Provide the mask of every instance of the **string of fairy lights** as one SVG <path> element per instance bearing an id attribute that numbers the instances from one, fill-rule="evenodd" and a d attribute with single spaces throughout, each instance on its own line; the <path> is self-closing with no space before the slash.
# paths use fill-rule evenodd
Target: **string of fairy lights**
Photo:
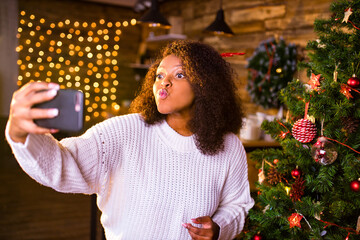
<path id="1" fill-rule="evenodd" d="M 17 36 L 19 43 L 15 50 L 20 54 L 17 63 L 19 67 L 19 72 L 17 84 L 21 86 L 29 82 L 36 81 L 56 82 L 60 84 L 60 88 L 74 88 L 84 92 L 85 100 L 85 121 L 98 120 L 106 118 L 111 114 L 116 114 L 120 109 L 121 105 L 118 101 L 117 96 L 119 81 L 118 77 L 119 73 L 119 51 L 121 47 L 119 43 L 124 28 L 130 27 L 136 25 L 136 20 L 111 22 L 101 18 L 98 22 L 74 21 L 65 18 L 63 21 L 51 22 L 44 18 L 35 16 L 24 11 L 20 11 L 19 24 Z"/>

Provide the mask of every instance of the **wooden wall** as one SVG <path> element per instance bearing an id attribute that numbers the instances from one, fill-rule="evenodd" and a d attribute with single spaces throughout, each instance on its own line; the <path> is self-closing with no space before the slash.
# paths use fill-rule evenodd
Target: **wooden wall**
<path id="1" fill-rule="evenodd" d="M 167 17 L 181 17 L 183 24 L 180 29 L 181 33 L 186 34 L 188 38 L 202 41 L 210 44 L 221 52 L 246 52 L 246 56 L 227 58 L 238 74 L 237 83 L 239 87 L 239 93 L 242 97 L 248 114 L 262 109 L 251 103 L 244 87 L 247 81 L 246 60 L 253 52 L 260 42 L 270 37 L 284 37 L 286 41 L 297 44 L 300 49 L 304 48 L 308 40 L 317 38 L 313 31 L 313 20 L 318 17 L 328 17 L 330 0 L 223 0 L 223 7 L 226 21 L 235 33 L 235 37 L 227 38 L 206 35 L 201 31 L 213 21 L 219 6 L 219 0 L 170 0 L 161 4 L 161 9 Z M 60 194 L 35 182 L 22 171 L 14 159 L 2 135 L 0 143 L 0 178 L 2 183 L 0 187 L 0 239 L 14 240 L 39 239 L 90 239 L 91 196 Z M 127 9 L 79 1 L 73 1 L 19 0 L 19 8 L 54 19 L 61 19 L 67 16 L 80 19 L 97 19 L 101 17 L 118 18 L 119 14 L 126 17 L 136 15 L 131 9 Z M 138 33 L 132 36 L 131 40 L 124 42 L 126 51 L 125 56 L 131 62 L 136 62 L 138 57 L 138 49 L 144 38 L 140 28 Z M 1 132 L 4 132 L 6 119 L 1 119 Z M 96 239 L 101 239 L 101 232 L 97 227 Z M 130 76 L 124 81 L 134 81 Z"/>

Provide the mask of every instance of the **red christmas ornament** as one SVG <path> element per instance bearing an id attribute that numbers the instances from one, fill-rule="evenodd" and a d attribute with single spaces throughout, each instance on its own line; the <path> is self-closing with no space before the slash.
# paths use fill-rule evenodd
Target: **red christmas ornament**
<path id="1" fill-rule="evenodd" d="M 292 130 L 292 134 L 296 140 L 297 140 L 302 143 L 307 143 L 312 141 L 315 137 L 317 133 L 316 125 L 309 120 L 307 119 L 300 119 L 294 123 Z"/>
<path id="2" fill-rule="evenodd" d="M 348 79 L 347 84 L 351 87 L 356 88 L 360 86 L 360 79 L 355 76 L 355 74 L 350 78 Z"/>
<path id="3" fill-rule="evenodd" d="M 303 217 L 303 216 L 297 213 L 292 213 L 292 214 L 288 219 L 290 226 L 290 228 L 292 228 L 296 226 L 300 228 L 301 228 L 300 222 Z"/>
<path id="4" fill-rule="evenodd" d="M 300 170 L 296 168 L 297 169 L 292 170 L 291 173 L 291 174 L 293 178 L 297 178 L 301 176 L 301 171 Z"/>
<path id="5" fill-rule="evenodd" d="M 355 180 L 351 182 L 350 185 L 351 190 L 355 192 L 359 192 L 360 190 L 360 182 L 359 180 Z"/>
<path id="6" fill-rule="evenodd" d="M 258 234 L 255 234 L 253 238 L 253 240 L 262 240 L 262 236 Z"/>

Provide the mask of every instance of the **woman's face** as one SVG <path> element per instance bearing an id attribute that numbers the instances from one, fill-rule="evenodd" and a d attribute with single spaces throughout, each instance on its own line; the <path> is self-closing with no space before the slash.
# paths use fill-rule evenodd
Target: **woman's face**
<path id="1" fill-rule="evenodd" d="M 153 87 L 153 92 L 157 106 L 158 111 L 163 114 L 167 114 L 169 115 L 174 114 L 187 115 L 189 114 L 195 97 L 188 78 L 185 74 L 180 58 L 173 55 L 169 55 L 162 60 L 159 65 L 156 72 L 156 78 Z"/>

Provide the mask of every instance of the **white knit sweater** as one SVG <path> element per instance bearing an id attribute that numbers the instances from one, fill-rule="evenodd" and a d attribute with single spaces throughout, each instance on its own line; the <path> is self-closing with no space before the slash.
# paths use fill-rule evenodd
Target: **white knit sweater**
<path id="1" fill-rule="evenodd" d="M 191 239 L 182 223 L 190 223 L 192 218 L 209 215 L 220 227 L 220 239 L 231 239 L 242 230 L 247 212 L 254 204 L 249 192 L 246 156 L 243 146 L 235 134 L 227 134 L 225 141 L 225 150 L 214 156 L 203 155 L 196 147 L 193 136 L 185 137 L 178 134 L 165 122 L 152 126 L 146 125 L 137 113 L 109 119 L 91 128 L 80 137 L 68 138 L 58 142 L 50 135 L 39 135 L 29 134 L 25 144 L 12 142 L 6 130 L 6 136 L 21 167 L 33 178 L 40 183 L 61 192 L 91 194 L 96 193 L 98 206 L 102 213 L 101 220 L 108 240 L 128 239 Z"/>

